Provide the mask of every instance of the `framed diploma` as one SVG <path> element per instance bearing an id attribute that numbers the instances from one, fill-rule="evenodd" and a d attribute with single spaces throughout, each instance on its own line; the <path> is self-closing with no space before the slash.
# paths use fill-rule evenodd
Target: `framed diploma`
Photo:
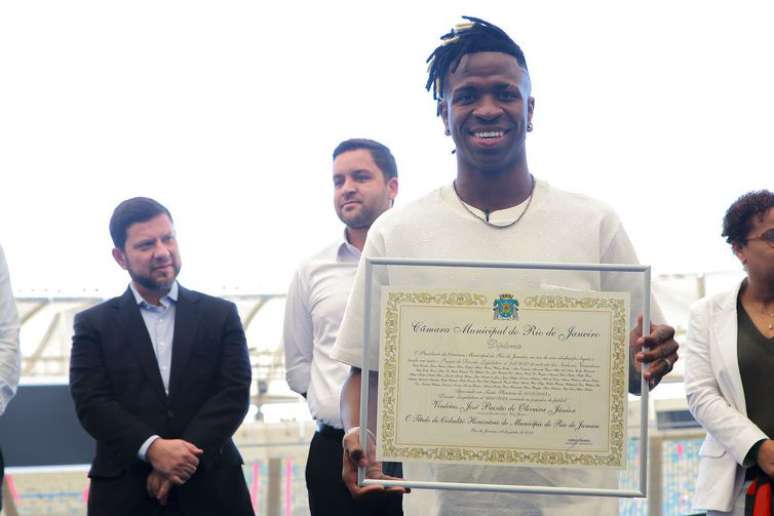
<path id="1" fill-rule="evenodd" d="M 378 365 L 379 375 L 376 459 L 383 461 L 502 466 L 618 470 L 626 467 L 627 410 L 630 366 L 629 345 L 633 320 L 632 297 L 647 326 L 650 318 L 650 284 L 648 266 L 429 261 L 370 258 L 367 262 L 365 341 L 378 339 Z M 640 490 L 497 484 L 373 480 L 361 478 L 361 482 L 443 489 L 460 489 L 639 497 L 646 495 L 647 424 L 640 424 Z M 643 396 L 641 422 L 647 422 L 647 383 L 640 377 Z M 375 347 L 364 345 L 364 363 L 372 362 Z M 361 409 L 361 423 L 368 420 L 364 405 Z M 618 281 L 600 281 L 605 273 Z M 366 381 L 363 400 L 368 398 Z"/>
<path id="2" fill-rule="evenodd" d="M 382 292 L 383 316 L 380 347 L 379 406 L 377 460 L 557 466 L 624 467 L 629 343 L 629 297 L 627 293 L 580 293 L 545 290 L 518 290 L 506 292 L 407 290 L 401 287 L 385 287 Z"/>

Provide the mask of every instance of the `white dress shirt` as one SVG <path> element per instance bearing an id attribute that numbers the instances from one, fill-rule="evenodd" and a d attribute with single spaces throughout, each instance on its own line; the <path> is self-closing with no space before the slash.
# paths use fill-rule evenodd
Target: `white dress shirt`
<path id="1" fill-rule="evenodd" d="M 160 299 L 160 306 L 153 305 L 144 300 L 132 283 L 130 288 L 138 305 L 152 344 L 165 390 L 166 394 L 169 395 L 169 384 L 172 356 L 172 346 L 174 335 L 174 326 L 176 309 L 175 305 L 178 298 L 178 285 L 176 281 L 167 295 Z M 147 451 L 150 446 L 159 436 L 154 434 L 144 442 L 138 452 L 138 457 L 142 460 L 147 460 Z"/>
<path id="2" fill-rule="evenodd" d="M 172 344 L 174 336 L 175 307 L 178 297 L 178 286 L 176 281 L 167 295 L 160 299 L 160 306 L 153 305 L 145 301 L 132 284 L 129 285 L 138 305 L 152 344 L 163 382 L 166 394 L 169 394 L 169 383 L 172 355 Z"/>
<path id="3" fill-rule="evenodd" d="M 0 246 L 0 415 L 3 414 L 7 405 L 16 392 L 20 376 L 21 354 L 19 343 L 19 330 L 20 326 L 15 302 L 12 291 L 7 264 L 2 248 Z"/>
<path id="4" fill-rule="evenodd" d="M 329 246 L 307 261 L 296 271 L 288 291 L 285 312 L 283 338 L 286 366 L 286 377 L 291 389 L 300 394 L 306 394 L 310 412 L 317 421 L 338 428 L 343 428 L 339 411 L 341 389 L 350 367 L 330 357 L 335 342 L 354 278 L 360 256 L 358 249 L 343 239 Z"/>

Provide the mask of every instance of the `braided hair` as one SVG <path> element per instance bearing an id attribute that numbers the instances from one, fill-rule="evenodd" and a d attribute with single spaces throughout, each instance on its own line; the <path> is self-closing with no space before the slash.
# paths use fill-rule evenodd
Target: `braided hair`
<path id="1" fill-rule="evenodd" d="M 524 70 L 528 70 L 524 54 L 520 47 L 500 28 L 481 19 L 469 16 L 462 16 L 467 22 L 458 24 L 449 32 L 441 36 L 442 44 L 435 49 L 427 59 L 428 67 L 428 79 L 426 85 L 428 91 L 432 90 L 434 100 L 438 101 L 442 100 L 448 74 L 455 72 L 463 56 L 470 53 L 491 51 L 504 53 L 515 57 L 518 63 Z"/>

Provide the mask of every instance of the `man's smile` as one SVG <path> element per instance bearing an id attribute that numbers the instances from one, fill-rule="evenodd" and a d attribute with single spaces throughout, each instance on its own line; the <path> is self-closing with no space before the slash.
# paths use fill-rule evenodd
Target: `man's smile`
<path id="1" fill-rule="evenodd" d="M 510 129 L 498 128 L 477 128 L 472 130 L 468 130 L 467 133 L 470 138 L 476 145 L 485 146 L 494 146 L 503 142 L 506 134 L 510 133 Z"/>

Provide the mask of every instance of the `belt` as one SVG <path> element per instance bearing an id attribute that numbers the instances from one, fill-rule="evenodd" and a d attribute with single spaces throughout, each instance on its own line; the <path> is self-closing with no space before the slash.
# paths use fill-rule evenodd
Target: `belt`
<path id="1" fill-rule="evenodd" d="M 323 437 L 340 440 L 342 439 L 345 433 L 343 429 L 340 429 L 326 424 L 321 422 L 317 422 L 316 426 L 317 428 L 317 432 Z"/>

